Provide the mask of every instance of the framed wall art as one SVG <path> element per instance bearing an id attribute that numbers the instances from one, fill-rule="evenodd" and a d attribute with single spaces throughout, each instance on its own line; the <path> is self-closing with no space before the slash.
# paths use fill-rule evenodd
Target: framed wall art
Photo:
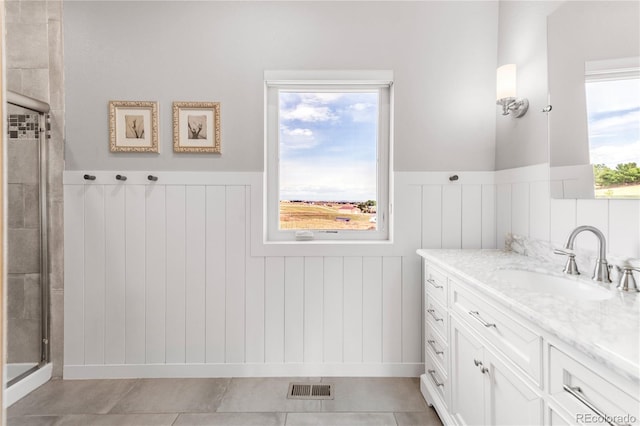
<path id="1" fill-rule="evenodd" d="M 158 137 L 158 106 L 157 102 L 144 101 L 109 101 L 109 110 L 110 152 L 159 152 Z"/>
<path id="2" fill-rule="evenodd" d="M 220 102 L 173 102 L 173 138 L 174 152 L 221 153 L 220 128 Z"/>

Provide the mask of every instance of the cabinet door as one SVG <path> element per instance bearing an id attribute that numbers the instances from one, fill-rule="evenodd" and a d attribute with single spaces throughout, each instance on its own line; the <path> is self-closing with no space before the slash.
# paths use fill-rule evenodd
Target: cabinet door
<path id="1" fill-rule="evenodd" d="M 452 404 L 451 413 L 459 425 L 480 425 L 484 424 L 485 403 L 484 398 L 484 375 L 481 371 L 481 365 L 484 355 L 483 345 L 463 326 L 452 317 L 451 326 L 451 381 L 451 396 Z"/>
<path id="2" fill-rule="evenodd" d="M 547 419 L 545 424 L 552 426 L 572 426 L 576 423 L 570 421 L 550 404 L 549 403 L 547 411 Z"/>
<path id="3" fill-rule="evenodd" d="M 503 363 L 489 351 L 485 351 L 485 367 L 489 370 L 485 370 L 485 400 L 486 404 L 485 415 L 485 424 L 498 425 L 541 425 L 543 417 L 543 399 L 535 390 L 526 383 L 524 379 Z"/>

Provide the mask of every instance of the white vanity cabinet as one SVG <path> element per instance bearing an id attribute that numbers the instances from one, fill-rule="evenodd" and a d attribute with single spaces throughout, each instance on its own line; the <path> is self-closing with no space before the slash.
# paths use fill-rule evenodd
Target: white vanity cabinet
<path id="1" fill-rule="evenodd" d="M 624 377 L 600 365 L 578 350 L 520 315 L 517 310 L 495 299 L 480 286 L 467 283 L 457 274 L 447 271 L 447 264 L 436 264 L 424 259 L 425 319 L 425 374 L 421 376 L 421 390 L 428 403 L 434 405 L 444 424 L 461 425 L 583 425 L 591 424 L 638 425 L 640 414 L 640 387 L 637 380 Z M 597 422 L 604 417 L 610 422 Z"/>
<path id="2" fill-rule="evenodd" d="M 484 339 L 464 321 L 464 317 L 459 319 L 457 315 L 453 314 L 451 320 L 451 415 L 458 425 L 541 425 L 543 417 L 543 401 L 539 390 L 529 384 L 530 380 L 507 361 L 503 361 L 496 351 L 491 349 Z M 492 332 L 497 327 L 492 323 L 487 323 Z"/>

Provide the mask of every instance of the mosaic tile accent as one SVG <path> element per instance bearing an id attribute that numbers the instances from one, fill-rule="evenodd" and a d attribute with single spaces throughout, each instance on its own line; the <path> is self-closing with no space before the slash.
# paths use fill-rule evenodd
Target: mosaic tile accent
<path id="1" fill-rule="evenodd" d="M 40 134 L 39 114 L 10 114 L 8 118 L 8 136 L 10 140 L 29 140 L 38 139 Z"/>

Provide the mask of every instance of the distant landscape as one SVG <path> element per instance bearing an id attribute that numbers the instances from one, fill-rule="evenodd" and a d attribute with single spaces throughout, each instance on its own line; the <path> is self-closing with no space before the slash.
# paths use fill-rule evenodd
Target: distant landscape
<path id="1" fill-rule="evenodd" d="M 338 202 L 328 201 L 311 201 L 296 200 L 292 201 L 280 201 L 280 229 L 313 229 L 336 230 L 373 230 L 377 229 L 375 201 L 366 203 L 342 201 Z"/>
<path id="2" fill-rule="evenodd" d="M 595 191 L 595 197 L 598 198 L 625 198 L 636 199 L 640 198 L 640 184 L 635 185 L 628 185 L 613 187 L 614 186 L 608 187 L 600 188 L 596 186 Z"/>
<path id="3" fill-rule="evenodd" d="M 593 166 L 595 181 L 595 194 L 596 198 L 605 198 L 609 197 L 624 198 L 640 198 L 640 167 L 634 162 L 617 164 L 616 168 L 610 168 L 603 164 L 594 164 Z"/>

